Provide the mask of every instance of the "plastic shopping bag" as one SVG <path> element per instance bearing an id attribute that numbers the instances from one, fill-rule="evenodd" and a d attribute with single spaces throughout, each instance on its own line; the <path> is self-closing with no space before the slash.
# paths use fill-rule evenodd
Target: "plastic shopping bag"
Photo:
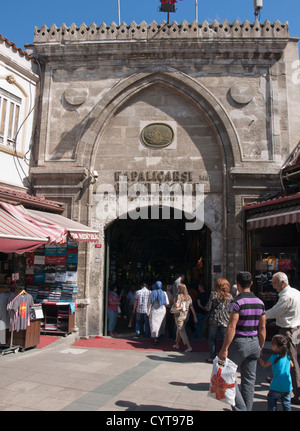
<path id="1" fill-rule="evenodd" d="M 235 406 L 235 379 L 236 371 L 238 366 L 228 358 L 224 361 L 219 360 L 217 356 L 213 362 L 213 369 L 211 374 L 210 385 L 208 395 L 209 396 L 225 403 Z"/>

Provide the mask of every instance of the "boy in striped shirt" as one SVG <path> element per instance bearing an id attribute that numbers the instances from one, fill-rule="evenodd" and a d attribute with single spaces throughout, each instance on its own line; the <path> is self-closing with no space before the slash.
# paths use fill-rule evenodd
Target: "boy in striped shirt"
<path id="1" fill-rule="evenodd" d="M 231 303 L 230 316 L 223 344 L 218 356 L 220 360 L 225 360 L 227 356 L 232 361 L 237 364 L 241 373 L 241 387 L 236 386 L 236 404 L 233 410 L 244 410 L 251 411 L 253 403 L 255 381 L 256 377 L 257 360 L 264 345 L 266 336 L 266 320 L 264 303 L 251 292 L 251 287 L 253 283 L 251 274 L 248 272 L 241 272 L 237 274 L 237 286 L 239 294 Z"/>

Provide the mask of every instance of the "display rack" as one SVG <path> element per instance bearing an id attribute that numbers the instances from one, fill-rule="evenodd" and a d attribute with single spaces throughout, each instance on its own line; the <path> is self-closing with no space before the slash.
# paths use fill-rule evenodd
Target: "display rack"
<path id="1" fill-rule="evenodd" d="M 43 309 L 44 317 L 41 322 L 41 332 L 46 333 L 61 334 L 65 335 L 69 334 L 73 332 L 75 327 L 75 313 L 71 311 L 70 303 L 66 302 L 44 302 L 43 305 Z"/>
<path id="2" fill-rule="evenodd" d="M 292 247 L 262 247 L 262 248 L 255 250 L 255 286 L 257 293 L 269 308 L 276 302 L 277 302 L 278 296 L 275 290 L 273 289 L 272 280 L 274 273 L 281 271 L 285 272 L 289 279 L 291 286 L 297 280 L 298 276 L 299 261 L 298 248 Z"/>
<path id="3" fill-rule="evenodd" d="M 19 345 L 14 345 L 13 342 L 13 337 L 14 331 L 11 331 L 10 336 L 10 343 L 9 347 L 8 345 L 1 347 L 1 354 L 2 356 L 9 353 L 17 353 L 19 351 L 20 347 Z"/>
<path id="4" fill-rule="evenodd" d="M 31 320 L 29 326 L 27 326 L 26 330 L 22 330 L 15 332 L 14 333 L 14 342 L 18 344 L 21 351 L 23 351 L 27 349 L 36 347 L 40 342 L 40 319 L 36 320 Z"/>
<path id="5" fill-rule="evenodd" d="M 278 292 L 273 288 L 272 279 L 273 275 L 278 271 L 282 271 L 286 273 L 289 279 L 290 284 L 293 285 L 298 278 L 299 260 L 299 251 L 297 247 L 262 247 L 254 251 L 254 258 L 255 266 L 254 271 L 255 275 L 254 280 L 254 288 L 257 295 L 264 303 L 267 310 L 273 307 L 278 300 Z M 278 332 L 278 328 L 275 319 L 267 320 L 266 330 L 267 332 L 266 339 L 271 340 L 273 336 Z"/>

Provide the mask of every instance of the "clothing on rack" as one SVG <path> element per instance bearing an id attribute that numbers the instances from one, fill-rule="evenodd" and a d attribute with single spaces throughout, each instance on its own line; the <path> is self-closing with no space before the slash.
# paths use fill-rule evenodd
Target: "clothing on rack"
<path id="1" fill-rule="evenodd" d="M 14 297 L 14 293 L 12 292 L 5 292 L 0 294 L 0 322 L 1 320 L 4 324 L 5 328 L 10 328 L 10 315 L 8 311 L 7 312 L 7 307 L 9 303 L 12 299 Z"/>
<path id="2" fill-rule="evenodd" d="M 30 324 L 30 309 L 34 304 L 32 296 L 24 291 L 13 298 L 9 303 L 6 310 L 11 310 L 11 317 L 12 331 L 16 331 L 25 330 Z"/>

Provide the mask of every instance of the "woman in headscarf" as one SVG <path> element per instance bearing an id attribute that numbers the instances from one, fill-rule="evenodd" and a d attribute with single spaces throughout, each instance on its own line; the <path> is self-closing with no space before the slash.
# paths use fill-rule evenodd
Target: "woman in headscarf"
<path id="1" fill-rule="evenodd" d="M 155 344 L 157 344 L 159 336 L 164 333 L 165 323 L 166 310 L 166 306 L 169 302 L 167 294 L 162 289 L 162 285 L 161 281 L 157 281 L 154 286 L 153 284 L 151 295 L 149 295 L 148 306 L 148 312 L 151 336 L 154 340 Z"/>

